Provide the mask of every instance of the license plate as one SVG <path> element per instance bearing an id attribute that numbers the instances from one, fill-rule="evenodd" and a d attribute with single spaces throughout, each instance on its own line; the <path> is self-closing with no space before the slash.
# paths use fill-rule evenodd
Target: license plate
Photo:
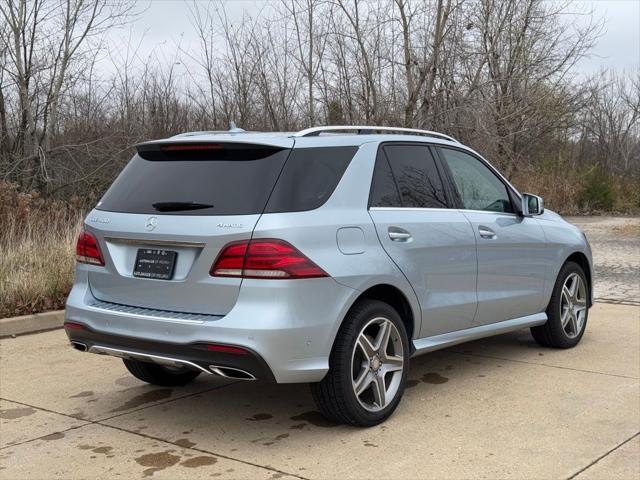
<path id="1" fill-rule="evenodd" d="M 177 252 L 173 251 L 158 249 L 138 249 L 133 274 L 136 277 L 168 280 L 172 278 L 174 271 Z"/>

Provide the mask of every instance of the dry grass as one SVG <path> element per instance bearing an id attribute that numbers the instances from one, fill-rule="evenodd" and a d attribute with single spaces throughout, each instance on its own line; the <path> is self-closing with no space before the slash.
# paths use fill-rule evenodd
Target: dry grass
<path id="1" fill-rule="evenodd" d="M 522 192 L 532 193 L 543 197 L 546 207 L 563 215 L 619 214 L 626 215 L 637 215 L 640 211 L 640 178 L 627 175 L 618 175 L 612 174 L 597 178 L 597 188 L 592 188 L 588 190 L 590 179 L 589 175 L 582 170 L 559 165 L 547 165 L 541 169 L 523 168 L 511 179 L 513 184 Z M 602 204 L 608 204 L 605 208 Z"/>
<path id="2" fill-rule="evenodd" d="M 13 185 L 0 183 L 0 318 L 33 313 L 62 308 L 72 283 L 75 258 L 75 244 L 82 217 L 78 210 L 63 202 L 46 202 L 37 195 L 18 194 Z"/>

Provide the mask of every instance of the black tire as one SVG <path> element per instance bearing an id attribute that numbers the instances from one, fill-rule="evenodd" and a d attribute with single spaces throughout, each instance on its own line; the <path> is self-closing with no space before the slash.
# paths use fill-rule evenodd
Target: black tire
<path id="1" fill-rule="evenodd" d="M 311 385 L 311 390 L 315 403 L 325 417 L 334 422 L 366 427 L 377 425 L 384 421 L 394 412 L 400 401 L 405 388 L 409 366 L 409 344 L 405 327 L 397 311 L 389 305 L 378 300 L 361 300 L 350 309 L 337 335 L 329 360 L 329 371 L 322 381 Z M 369 411 L 362 406 L 356 396 L 352 383 L 353 375 L 351 361 L 359 334 L 370 321 L 379 317 L 390 320 L 396 328 L 402 343 L 403 365 L 400 382 L 394 397 L 385 408 L 375 412 Z"/>
<path id="2" fill-rule="evenodd" d="M 169 387 L 182 386 L 194 380 L 201 372 L 189 369 L 174 369 L 151 363 L 134 360 L 122 359 L 128 371 L 138 379 L 150 384 Z"/>
<path id="3" fill-rule="evenodd" d="M 545 324 L 530 328 L 534 340 L 541 346 L 566 349 L 576 346 L 580 341 L 585 332 L 588 318 L 588 308 L 590 296 L 589 286 L 583 269 L 576 263 L 570 261 L 564 264 L 559 273 L 555 283 L 550 301 L 546 310 L 548 319 Z M 582 327 L 577 336 L 569 336 L 562 325 L 561 312 L 562 291 L 566 280 L 573 274 L 577 274 L 581 279 L 584 285 L 586 292 L 586 298 L 587 306 Z"/>

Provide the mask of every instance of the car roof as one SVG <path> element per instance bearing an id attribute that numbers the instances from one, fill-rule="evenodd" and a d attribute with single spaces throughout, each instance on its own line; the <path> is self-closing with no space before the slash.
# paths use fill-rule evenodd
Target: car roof
<path id="1" fill-rule="evenodd" d="M 432 131 L 433 137 L 427 133 L 423 134 L 403 133 L 402 129 L 398 129 L 398 133 L 348 133 L 349 129 L 343 133 L 321 132 L 311 135 L 299 135 L 305 132 L 262 132 L 244 131 L 240 129 L 233 131 L 210 131 L 188 132 L 167 138 L 142 143 L 146 144 L 195 143 L 247 143 L 285 148 L 301 148 L 337 146 L 358 146 L 372 142 L 413 142 L 448 145 L 472 150 L 450 137 Z M 386 127 L 368 127 L 373 129 Z"/>

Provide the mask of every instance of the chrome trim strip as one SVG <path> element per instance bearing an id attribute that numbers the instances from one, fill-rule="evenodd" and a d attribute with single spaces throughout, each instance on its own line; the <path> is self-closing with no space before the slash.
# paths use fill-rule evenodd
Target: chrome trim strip
<path id="1" fill-rule="evenodd" d="M 444 212 L 457 211 L 461 213 L 469 212 L 473 213 L 490 214 L 504 216 L 514 217 L 518 217 L 518 215 L 513 213 L 505 212 L 500 212 L 485 210 L 460 209 L 452 208 L 430 208 L 408 207 L 370 207 L 369 210 L 372 211 L 423 211 Z"/>
<path id="2" fill-rule="evenodd" d="M 123 358 L 136 360 L 140 359 L 167 366 L 172 366 L 187 367 L 201 371 L 211 375 L 212 372 L 192 362 L 180 359 L 155 355 L 119 349 L 97 345 L 93 345 L 89 350 L 89 353 L 102 354 Z"/>
<path id="3" fill-rule="evenodd" d="M 211 370 L 211 371 L 220 376 L 231 379 L 238 380 L 251 381 L 256 380 L 256 377 L 249 373 L 243 370 L 231 367 L 220 366 L 212 365 L 208 366 Z M 250 378 L 243 378 L 230 376 L 225 374 L 223 370 L 227 370 L 236 371 L 248 376 Z"/>
<path id="4" fill-rule="evenodd" d="M 104 237 L 104 240 L 108 242 L 125 244 L 138 245 L 144 244 L 148 245 L 182 247 L 193 247 L 202 248 L 206 246 L 206 243 L 200 242 L 190 242 L 182 241 L 162 240 L 144 239 L 136 238 L 109 237 Z"/>
<path id="5" fill-rule="evenodd" d="M 465 342 L 530 327 L 544 324 L 547 320 L 547 314 L 542 312 L 537 314 L 531 315 L 510 320 L 456 331 L 444 334 L 414 340 L 413 342 L 415 349 L 413 356 L 419 355 Z"/>
<path id="6" fill-rule="evenodd" d="M 501 212 L 485 210 L 462 209 L 461 209 L 458 209 L 459 212 L 464 213 L 466 212 L 484 214 L 489 214 L 503 216 L 514 217 L 518 217 L 518 215 L 514 213 L 506 212 Z"/>
<path id="7" fill-rule="evenodd" d="M 156 316 L 150 315 L 146 315 L 101 308 L 93 304 L 85 303 L 85 305 L 88 309 L 99 312 L 111 314 L 124 317 L 131 317 L 149 320 L 149 319 L 158 321 L 175 323 L 190 324 L 203 324 L 206 322 L 203 320 L 194 320 L 175 318 Z"/>
<path id="8" fill-rule="evenodd" d="M 449 212 L 453 210 L 458 210 L 454 208 L 431 208 L 409 207 L 370 207 L 369 210 L 372 211 L 428 211 L 445 212 Z"/>

